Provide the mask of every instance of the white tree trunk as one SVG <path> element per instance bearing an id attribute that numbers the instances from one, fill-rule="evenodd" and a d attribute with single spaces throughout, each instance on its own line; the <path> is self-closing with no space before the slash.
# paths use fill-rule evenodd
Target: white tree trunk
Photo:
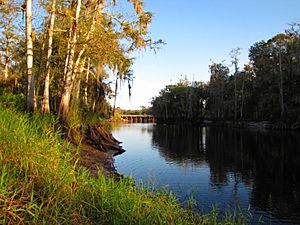
<path id="1" fill-rule="evenodd" d="M 68 112 L 70 103 L 71 95 L 74 84 L 75 79 L 81 62 L 81 58 L 86 49 L 88 42 L 93 31 L 96 23 L 96 16 L 99 9 L 104 5 L 101 3 L 97 4 L 91 13 L 93 13 L 93 17 L 91 26 L 87 33 L 85 38 L 85 42 L 82 47 L 78 54 L 75 63 L 74 60 L 75 47 L 77 40 L 77 29 L 79 14 L 80 14 L 81 0 L 78 0 L 77 5 L 76 11 L 76 15 L 74 19 L 73 26 L 70 32 L 71 41 L 69 41 L 70 45 L 70 49 L 66 59 L 67 67 L 65 67 L 65 84 L 59 111 L 62 117 L 62 122 L 66 122 Z"/>
<path id="2" fill-rule="evenodd" d="M 6 80 L 8 79 L 9 69 L 9 64 L 8 66 L 9 62 L 9 53 L 8 44 L 10 43 L 6 43 L 7 47 L 6 45 L 5 52 L 5 70 L 4 79 Z"/>
<path id="3" fill-rule="evenodd" d="M 68 60 L 67 71 L 65 77 L 65 82 L 62 96 L 59 109 L 59 113 L 61 117 L 63 123 L 67 123 L 67 117 L 69 109 L 70 102 L 72 90 L 73 89 L 74 81 L 73 69 L 75 50 L 77 41 L 77 37 L 78 21 L 80 13 L 81 7 L 81 0 L 78 0 L 77 3 L 75 17 L 73 21 L 71 31 L 70 29 L 71 35 L 71 40 L 69 40 L 70 44 L 70 52 Z"/>
<path id="4" fill-rule="evenodd" d="M 56 0 L 54 0 L 52 1 L 51 10 L 50 21 L 49 25 L 48 36 L 48 48 L 47 52 L 46 69 L 46 74 L 44 84 L 44 90 L 43 97 L 42 112 L 45 113 L 50 114 L 50 109 L 49 96 L 50 92 L 49 88 L 50 82 L 50 61 L 52 53 L 53 32 L 53 31 L 55 19 L 56 7 Z"/>
<path id="5" fill-rule="evenodd" d="M 35 110 L 36 108 L 35 94 L 34 83 L 33 62 L 33 50 L 32 29 L 32 0 L 26 0 L 26 44 L 27 52 L 26 56 L 27 74 L 28 81 L 27 86 L 27 110 L 31 112 Z"/>
<path id="6" fill-rule="evenodd" d="M 78 73 L 76 73 L 77 77 L 76 78 L 76 83 L 74 93 L 74 98 L 76 99 L 77 103 L 81 100 L 79 99 L 80 93 L 80 88 L 81 84 L 82 76 L 84 69 L 86 59 L 85 57 L 82 61 L 82 63 L 80 64 Z"/>
<path id="7" fill-rule="evenodd" d="M 89 74 L 90 58 L 88 58 L 86 72 L 85 83 L 84 94 L 83 101 L 86 106 L 88 105 L 88 88 Z"/>
<path id="8" fill-rule="evenodd" d="M 87 45 L 91 35 L 93 32 L 95 27 L 96 21 L 96 15 L 99 8 L 101 8 L 102 4 L 97 4 L 99 5 L 96 5 L 93 12 L 93 16 L 92 23 L 89 30 L 88 31 L 85 38 L 85 42 L 82 47 L 78 54 L 74 67 L 74 74 L 76 74 L 81 61 L 81 58 L 86 49 Z"/>
<path id="9" fill-rule="evenodd" d="M 68 69 L 69 59 L 70 53 L 70 49 L 71 45 L 70 42 L 72 38 L 72 33 L 70 28 L 69 35 L 69 37 L 67 47 L 67 53 L 65 61 L 64 72 L 64 81 L 66 80 L 66 76 Z"/>

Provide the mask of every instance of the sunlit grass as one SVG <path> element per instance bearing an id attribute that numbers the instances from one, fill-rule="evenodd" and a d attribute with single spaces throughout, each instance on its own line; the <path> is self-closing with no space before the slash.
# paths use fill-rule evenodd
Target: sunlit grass
<path id="1" fill-rule="evenodd" d="M 31 116 L 18 112 L 12 108 L 0 106 L 0 224 L 21 224 L 25 223 L 42 224 L 241 224 L 245 223 L 245 219 L 242 215 L 226 214 L 221 218 L 216 209 L 209 214 L 202 216 L 191 211 L 183 209 L 177 202 L 174 196 L 161 192 L 152 191 L 142 186 L 136 189 L 133 179 L 127 178 L 116 181 L 112 178 L 105 178 L 100 174 L 98 179 L 92 178 L 85 169 L 77 166 L 76 161 L 78 154 L 78 149 L 61 140 L 61 135 L 57 127 L 57 120 L 53 117 L 47 117 L 37 114 Z"/>

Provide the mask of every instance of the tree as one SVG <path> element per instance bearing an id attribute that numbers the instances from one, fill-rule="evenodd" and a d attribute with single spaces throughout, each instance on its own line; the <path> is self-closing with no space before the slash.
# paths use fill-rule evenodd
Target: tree
<path id="1" fill-rule="evenodd" d="M 240 118 L 243 119 L 244 117 L 244 110 L 247 98 L 251 97 L 252 91 L 252 85 L 250 85 L 254 82 L 252 82 L 253 74 L 253 69 L 251 64 L 245 64 L 244 67 L 243 71 L 239 74 L 241 74 L 242 83 L 241 94 L 240 115 Z M 247 108 L 247 110 L 250 114 L 251 113 L 251 109 L 249 108 Z"/>
<path id="2" fill-rule="evenodd" d="M 7 80 L 9 76 L 10 66 L 12 59 L 13 49 L 16 44 L 18 38 L 16 29 L 17 30 L 15 22 L 16 22 L 17 14 L 17 7 L 14 1 L 10 0 L 6 0 L 4 5 L 0 7 L 0 52 L 2 52 L 1 56 L 2 54 L 3 58 L 1 57 L 0 56 L 0 61 L 4 60 L 3 61 L 4 67 L 4 79 Z"/>
<path id="3" fill-rule="evenodd" d="M 206 85 L 202 82 L 191 82 L 186 79 L 181 79 L 177 84 L 173 85 L 168 85 L 160 91 L 159 96 L 153 98 L 151 111 L 157 118 L 159 122 L 188 122 L 192 123 L 197 121 L 202 120 L 205 114 L 205 108 L 204 103 L 207 99 L 206 89 Z"/>
<path id="4" fill-rule="evenodd" d="M 293 84 L 297 75 L 297 69 L 293 70 L 297 64 L 294 60 L 295 52 L 291 51 L 292 47 L 296 42 L 292 35 L 288 34 L 279 34 L 268 40 L 267 42 L 263 41 L 257 43 L 251 47 L 249 56 L 251 61 L 253 62 L 253 69 L 255 74 L 255 78 L 254 80 L 256 91 L 260 96 L 256 93 L 257 105 L 257 111 L 258 117 L 266 119 L 279 119 L 285 122 L 287 109 L 287 103 L 289 99 L 293 99 L 293 96 L 297 91 L 293 93 L 290 92 L 288 98 L 288 89 L 284 87 L 290 86 L 292 90 Z"/>
<path id="5" fill-rule="evenodd" d="M 230 56 L 232 60 L 232 63 L 234 66 L 235 71 L 233 77 L 234 75 L 234 118 L 236 121 L 237 117 L 237 97 L 238 99 L 237 92 L 237 82 L 238 66 L 239 59 L 238 57 L 241 53 L 241 48 L 237 47 L 239 48 L 234 49 L 230 52 Z"/>
<path id="6" fill-rule="evenodd" d="M 284 120 L 285 114 L 285 109 L 284 92 L 284 88 L 283 69 L 283 54 L 287 54 L 287 48 L 288 42 L 290 42 L 292 37 L 286 34 L 278 34 L 268 41 L 268 44 L 272 46 L 274 50 L 275 55 L 278 57 L 278 68 L 279 80 L 280 100 L 280 111 L 281 109 L 280 115 L 280 119 L 283 120 Z"/>
<path id="7" fill-rule="evenodd" d="M 42 105 L 42 112 L 45 113 L 49 114 L 50 112 L 49 94 L 50 90 L 49 91 L 50 75 L 51 68 L 50 67 L 50 63 L 52 52 L 53 32 L 55 19 L 56 11 L 56 0 L 52 0 L 50 16 L 49 20 L 48 35 L 48 45 L 46 63 L 46 74 L 44 82 L 43 102 Z"/>
<path id="8" fill-rule="evenodd" d="M 75 52 L 76 45 L 77 41 L 78 23 L 81 7 L 81 0 L 77 0 L 76 9 L 75 13 L 74 18 L 72 21 L 70 29 L 70 37 L 68 42 L 70 46 L 69 51 L 68 49 L 67 55 L 68 61 L 67 59 L 65 67 L 66 69 L 65 78 L 65 82 L 64 86 L 60 103 L 59 112 L 60 115 L 63 123 L 67 124 L 67 118 L 69 107 L 71 96 L 72 91 L 74 83 L 75 75 L 74 77 L 73 71 Z"/>
<path id="9" fill-rule="evenodd" d="M 36 107 L 35 90 L 33 67 L 33 43 L 32 22 L 32 0 L 26 0 L 26 53 L 27 76 L 27 109 L 30 113 L 31 112 L 35 111 Z"/>
<path id="10" fill-rule="evenodd" d="M 254 87 L 253 98 L 256 102 L 255 103 L 256 107 L 255 112 L 255 119 L 263 119 L 265 120 L 270 119 L 274 119 L 274 117 L 277 117 L 278 112 L 278 108 L 276 108 L 277 88 L 277 84 L 273 81 L 277 79 L 274 74 L 274 66 L 275 68 L 273 57 L 272 48 L 269 47 L 265 41 L 261 41 L 256 43 L 250 47 L 249 58 L 253 65 L 253 71 L 255 75 L 254 83 Z"/>
<path id="11" fill-rule="evenodd" d="M 223 119 L 225 116 L 225 102 L 226 98 L 225 97 L 226 87 L 228 80 L 229 68 L 221 63 L 212 63 L 209 67 L 211 75 L 210 77 L 210 81 L 208 86 L 208 90 L 209 96 L 207 105 L 209 112 L 210 117 L 219 119 Z"/>
<path id="12" fill-rule="evenodd" d="M 98 40 L 94 43 L 93 43 L 97 36 L 102 35 L 106 38 L 105 42 L 111 41 L 106 47 L 101 46 L 101 50 L 105 48 L 106 52 L 102 52 L 97 49 L 97 56 L 101 54 L 102 65 L 105 65 L 111 68 L 117 68 L 120 70 L 124 61 L 123 59 L 127 60 L 126 54 L 136 49 L 146 47 L 149 40 L 152 40 L 147 38 L 147 28 L 151 20 L 152 14 L 144 11 L 142 1 L 136 0 L 130 1 L 134 6 L 135 13 L 138 19 L 137 21 L 123 20 L 121 14 L 113 15 L 106 11 L 102 1 L 83 2 L 85 7 L 81 7 L 82 2 L 78 0 L 75 10 L 70 4 L 70 10 L 65 12 L 73 14 L 69 28 L 68 26 L 69 34 L 68 48 L 66 54 L 66 60 L 64 72 L 65 81 L 63 87 L 62 95 L 60 103 L 59 112 L 63 123 L 68 123 L 67 118 L 72 92 L 76 78 L 80 70 L 79 65 L 83 66 L 82 60 L 85 58 L 84 55 L 90 55 L 90 52 L 98 46 L 103 44 Z M 119 41 L 125 39 L 130 43 L 130 47 L 126 49 L 120 45 Z M 123 72 L 117 71 L 120 78 L 123 76 Z M 79 20 L 80 17 L 84 17 L 86 20 Z M 116 1 L 111 1 L 115 4 L 116 4 Z"/>

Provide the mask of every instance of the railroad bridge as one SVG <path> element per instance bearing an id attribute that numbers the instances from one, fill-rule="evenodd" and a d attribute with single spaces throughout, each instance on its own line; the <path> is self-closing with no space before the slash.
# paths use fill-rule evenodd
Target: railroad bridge
<path id="1" fill-rule="evenodd" d="M 155 117 L 152 115 L 121 115 L 121 117 L 125 122 L 132 123 L 155 123 L 156 121 Z"/>

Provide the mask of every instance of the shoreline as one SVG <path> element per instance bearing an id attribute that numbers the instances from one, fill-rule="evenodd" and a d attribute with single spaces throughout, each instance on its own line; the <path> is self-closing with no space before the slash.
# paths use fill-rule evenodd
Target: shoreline
<path id="1" fill-rule="evenodd" d="M 79 165 L 87 169 L 92 177 L 99 178 L 99 171 L 106 177 L 121 178 L 123 176 L 117 172 L 114 163 L 114 156 L 124 153 L 125 151 L 121 145 L 120 146 L 121 142 L 115 139 L 109 131 L 104 128 L 101 124 L 97 125 L 89 125 L 85 133 L 77 129 L 71 129 L 71 130 L 66 140 L 68 141 L 76 147 L 78 147 L 80 150 L 78 154 L 74 163 L 78 160 Z M 82 141 L 78 141 L 79 138 Z"/>
<path id="2" fill-rule="evenodd" d="M 255 130 L 276 131 L 300 131 L 300 125 L 295 126 L 293 125 L 288 125 L 284 123 L 279 121 L 275 122 L 265 121 L 230 121 L 226 120 L 224 121 L 205 121 L 202 123 L 197 124 L 197 125 L 208 126 L 222 127 L 233 128 L 244 129 Z"/>
<path id="3" fill-rule="evenodd" d="M 228 128 L 248 129 L 252 130 L 281 131 L 289 131 L 300 132 L 300 122 L 296 122 L 291 125 L 287 125 L 286 123 L 279 121 L 271 122 L 273 121 L 242 121 L 220 120 L 216 121 L 212 120 L 205 120 L 201 121 L 197 121 L 195 122 L 187 121 L 173 121 L 169 122 L 163 121 L 157 122 L 157 124 L 178 125 L 199 126 L 221 127 Z"/>
<path id="4" fill-rule="evenodd" d="M 94 146 L 86 143 L 83 143 L 78 146 L 81 150 L 79 156 L 79 164 L 87 169 L 93 177 L 97 178 L 100 171 L 105 177 L 112 177 L 117 179 L 125 177 L 118 172 L 114 164 L 114 157 L 125 152 L 125 150 L 121 147 L 122 151 L 111 150 L 106 152 L 102 151 Z M 229 120 L 221 121 L 214 121 L 204 120 L 206 121 L 193 123 L 187 122 L 160 123 L 156 124 L 180 125 L 197 126 L 222 127 L 220 128 L 246 129 L 260 131 L 277 131 L 300 132 L 300 126 L 294 127 L 289 127 L 284 124 L 280 122 L 260 121 L 227 121 Z"/>
<path id="5" fill-rule="evenodd" d="M 86 144 L 81 144 L 80 146 L 81 150 L 79 158 L 79 163 L 86 168 L 87 168 L 91 175 L 97 178 L 100 171 L 104 176 L 118 178 L 123 178 L 123 175 L 118 172 L 114 164 L 114 157 L 125 152 L 125 150 L 119 151 L 112 150 L 108 152 L 104 152 L 90 145 Z M 189 122 L 158 123 L 157 124 L 179 125 L 198 126 L 220 127 L 222 128 L 245 129 L 260 131 L 277 131 L 300 132 L 300 125 L 296 127 L 288 126 L 280 122 L 260 121 L 230 121 L 226 120 L 222 121 L 216 121 L 204 120 L 206 121 L 193 123 Z"/>
<path id="6" fill-rule="evenodd" d="M 120 174 L 119 174 L 115 167 L 114 162 L 114 156 L 119 155 L 114 152 L 115 151 L 109 152 L 104 152 L 93 147 L 85 144 L 82 144 L 79 146 L 81 150 L 79 156 L 79 164 L 87 169 L 93 177 L 98 178 L 98 173 L 101 172 L 104 176 L 117 178 L 124 177 Z"/>

